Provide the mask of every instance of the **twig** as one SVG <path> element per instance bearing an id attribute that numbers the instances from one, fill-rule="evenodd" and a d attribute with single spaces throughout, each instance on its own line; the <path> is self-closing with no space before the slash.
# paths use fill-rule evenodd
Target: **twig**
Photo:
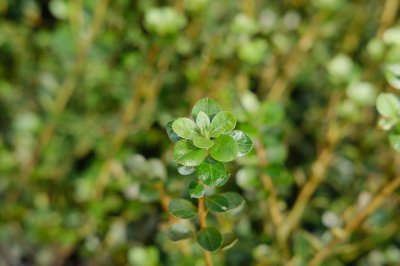
<path id="1" fill-rule="evenodd" d="M 396 189 L 400 187 L 400 175 L 385 185 L 381 190 L 367 206 L 344 227 L 343 233 L 339 234 L 335 234 L 334 238 L 331 242 L 318 252 L 317 252 L 308 265 L 313 266 L 319 265 L 327 258 L 331 255 L 335 246 L 341 242 L 345 240 L 358 228 L 359 228 L 366 218 L 376 210 Z"/>
<path id="2" fill-rule="evenodd" d="M 396 17 L 397 11 L 399 7 L 399 0 L 386 0 L 381 17 L 380 22 L 380 26 L 377 35 L 379 36 L 377 37 L 382 37 L 387 28 L 392 24 Z"/>
<path id="3" fill-rule="evenodd" d="M 41 152 L 47 145 L 53 137 L 56 124 L 56 119 L 64 110 L 76 87 L 79 77 L 85 66 L 88 52 L 101 25 L 108 5 L 109 0 L 101 0 L 95 10 L 93 19 L 89 30 L 85 38 L 81 39 L 81 41 L 78 45 L 78 49 L 77 58 L 73 67 L 70 73 L 57 94 L 55 102 L 51 111 L 51 116 L 38 138 L 38 141 L 34 150 L 32 158 L 28 164 L 22 171 L 22 176 L 24 177 L 29 176 L 39 161 Z"/>
<path id="4" fill-rule="evenodd" d="M 343 130 L 340 130 L 337 124 L 335 116 L 335 112 L 338 100 L 338 97 L 335 95 L 331 97 L 328 109 L 327 120 L 330 121 L 327 131 L 327 143 L 318 156 L 311 168 L 311 172 L 310 177 L 301 190 L 299 195 L 296 200 L 294 205 L 287 217 L 285 222 L 278 233 L 281 239 L 286 241 L 292 231 L 299 223 L 306 207 L 309 202 L 311 197 L 319 185 L 323 180 L 330 162 L 333 156 L 334 149 L 336 145 L 341 139 Z"/>
<path id="5" fill-rule="evenodd" d="M 198 201 L 198 212 L 200 228 L 205 228 L 206 226 L 206 219 L 207 213 L 205 209 L 205 199 L 204 197 L 200 197 Z M 206 266 L 213 266 L 211 255 L 208 251 L 204 250 L 203 255 L 204 253 L 204 258 Z"/>

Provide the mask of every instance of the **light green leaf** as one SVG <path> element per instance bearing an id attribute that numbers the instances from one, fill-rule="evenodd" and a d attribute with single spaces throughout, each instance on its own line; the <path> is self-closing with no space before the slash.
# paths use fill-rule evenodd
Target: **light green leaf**
<path id="1" fill-rule="evenodd" d="M 228 133 L 232 131 L 235 128 L 236 124 L 236 120 L 235 116 L 231 113 L 226 111 L 222 111 L 217 114 L 213 119 L 210 126 L 210 136 L 213 137 L 217 137 L 224 133 Z"/>
<path id="2" fill-rule="evenodd" d="M 243 132 L 239 130 L 235 130 L 230 133 L 230 134 L 234 139 L 236 142 L 238 146 L 238 157 L 241 157 L 245 155 L 250 152 L 253 146 L 253 144 L 250 138 Z"/>
<path id="3" fill-rule="evenodd" d="M 202 229 L 201 229 L 196 237 L 197 241 L 202 248 L 209 251 L 215 251 L 221 246 L 222 242 L 222 236 L 218 229 L 214 227 L 206 227 Z"/>
<path id="4" fill-rule="evenodd" d="M 194 137 L 192 136 L 198 133 L 198 131 L 197 133 L 198 128 L 194 121 L 188 118 L 178 118 L 173 122 L 172 127 L 175 133 L 179 136 L 186 139 L 190 139 L 190 140 Z"/>
<path id="5" fill-rule="evenodd" d="M 389 137 L 389 141 L 393 149 L 397 150 L 395 151 L 400 151 L 400 135 L 396 134 L 390 134 Z"/>
<path id="6" fill-rule="evenodd" d="M 215 187 L 219 186 L 225 183 L 229 177 L 226 172 L 226 170 L 224 164 L 220 162 L 211 162 L 205 161 L 200 165 L 199 165 L 196 172 L 198 177 L 204 184 L 208 186 Z"/>
<path id="7" fill-rule="evenodd" d="M 193 138 L 193 144 L 197 147 L 206 149 L 211 147 L 215 143 L 212 140 L 204 138 L 203 136 L 199 135 L 194 135 Z"/>
<path id="8" fill-rule="evenodd" d="M 203 185 L 197 182 L 198 181 L 194 181 L 189 184 L 189 195 L 193 198 L 199 198 L 203 196 L 204 196 L 204 189 Z"/>
<path id="9" fill-rule="evenodd" d="M 182 139 L 182 138 L 177 135 L 174 131 L 172 127 L 173 122 L 177 119 L 172 119 L 174 120 L 169 121 L 166 126 L 166 128 L 167 134 L 171 141 L 175 143 L 176 142 Z"/>
<path id="10" fill-rule="evenodd" d="M 183 165 L 179 165 L 177 168 L 178 172 L 182 175 L 189 175 L 195 172 L 195 167 L 192 167 Z"/>
<path id="11" fill-rule="evenodd" d="M 237 158 L 238 152 L 238 145 L 231 135 L 222 135 L 214 141 L 214 145 L 209 150 L 211 157 L 218 161 L 224 162 L 228 162 L 232 161 Z"/>
<path id="12" fill-rule="evenodd" d="M 218 194 L 215 194 L 206 198 L 205 203 L 206 207 L 211 211 L 218 212 L 225 212 L 229 210 L 229 203 L 227 199 L 223 196 Z"/>
<path id="13" fill-rule="evenodd" d="M 400 65 L 396 65 L 394 64 L 386 67 L 385 75 L 388 82 L 392 87 L 396 89 L 400 89 Z"/>
<path id="14" fill-rule="evenodd" d="M 176 217 L 183 219 L 189 219 L 194 218 L 197 214 L 197 210 L 195 206 L 190 202 L 184 199 L 174 199 L 170 201 L 169 206 L 169 210 L 170 214 Z"/>
<path id="15" fill-rule="evenodd" d="M 173 241 L 177 241 L 190 238 L 193 236 L 193 230 L 189 223 L 185 222 L 180 222 L 172 225 L 167 234 L 169 238 Z"/>
<path id="16" fill-rule="evenodd" d="M 175 144 L 174 151 L 174 160 L 179 164 L 187 166 L 196 166 L 201 164 L 206 156 L 206 151 L 202 149 L 199 149 L 193 145 L 190 141 L 186 140 L 180 140 Z"/>
<path id="17" fill-rule="evenodd" d="M 204 99 L 199 100 L 194 106 L 192 110 L 192 115 L 193 119 L 196 119 L 198 114 L 202 111 L 203 112 L 211 119 L 218 113 L 222 110 L 221 109 L 218 103 L 217 103 L 213 100 L 208 98 L 204 98 Z"/>
<path id="18" fill-rule="evenodd" d="M 197 116 L 196 119 L 196 123 L 199 128 L 204 131 L 208 130 L 208 129 L 210 125 L 210 119 L 207 114 L 202 111 L 200 111 Z"/>
<path id="19" fill-rule="evenodd" d="M 233 192 L 224 192 L 226 193 L 218 194 L 224 197 L 228 202 L 229 209 L 231 209 L 235 208 L 239 206 L 244 202 L 244 198 L 240 194 Z"/>
<path id="20" fill-rule="evenodd" d="M 398 116 L 400 108 L 400 103 L 396 96 L 390 93 L 382 93 L 378 96 L 376 105 L 378 112 L 383 116 L 389 118 L 395 118 Z"/>

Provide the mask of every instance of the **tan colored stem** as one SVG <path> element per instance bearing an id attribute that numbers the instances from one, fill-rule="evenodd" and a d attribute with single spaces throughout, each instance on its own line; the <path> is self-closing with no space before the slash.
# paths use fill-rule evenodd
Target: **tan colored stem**
<path id="1" fill-rule="evenodd" d="M 98 31 L 100 29 L 109 1 L 110 0 L 101 0 L 95 10 L 93 19 L 91 23 L 90 28 L 85 38 L 82 38 L 78 45 L 77 58 L 73 67 L 66 80 L 65 80 L 56 97 L 55 102 L 51 111 L 51 118 L 44 127 L 39 137 L 31 160 L 27 166 L 23 169 L 22 174 L 23 177 L 29 176 L 38 162 L 42 149 L 47 146 L 47 145 L 53 137 L 56 126 L 56 119 L 64 110 L 76 87 L 80 75 L 84 69 L 86 63 L 87 55 Z"/>
<path id="2" fill-rule="evenodd" d="M 390 25 L 394 22 L 399 6 L 399 0 L 386 0 L 385 5 L 384 5 L 380 21 L 380 26 L 377 35 L 379 36 L 377 37 L 382 37 L 384 33 Z"/>
<path id="3" fill-rule="evenodd" d="M 396 189 L 400 187 L 400 175 L 390 182 L 386 184 L 368 205 L 356 216 L 347 224 L 340 235 L 336 234 L 334 239 L 314 256 L 308 265 L 312 266 L 316 266 L 321 265 L 321 263 L 333 253 L 335 246 L 341 242 L 346 240 L 355 230 L 361 226 L 365 219 L 377 209 Z"/>
<path id="4" fill-rule="evenodd" d="M 301 220 L 303 214 L 313 194 L 319 185 L 323 180 L 325 176 L 333 155 L 336 145 L 340 140 L 343 134 L 343 131 L 337 123 L 335 115 L 336 115 L 336 108 L 339 101 L 339 95 L 332 95 L 326 116 L 329 123 L 326 136 L 326 143 L 311 168 L 311 172 L 310 177 L 301 190 L 299 195 L 296 200 L 294 205 L 287 217 L 284 224 L 278 234 L 280 239 L 287 240 L 292 230 L 297 227 Z"/>
<path id="5" fill-rule="evenodd" d="M 206 226 L 206 219 L 207 213 L 205 209 L 205 199 L 204 197 L 200 197 L 198 201 L 198 212 L 200 228 L 205 228 Z M 213 264 L 210 252 L 204 250 L 203 255 L 204 253 L 204 258 L 206 266 L 213 266 Z"/>

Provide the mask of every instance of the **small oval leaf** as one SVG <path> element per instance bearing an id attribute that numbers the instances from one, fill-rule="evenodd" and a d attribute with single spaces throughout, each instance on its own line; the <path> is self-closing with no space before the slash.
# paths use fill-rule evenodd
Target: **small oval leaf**
<path id="1" fill-rule="evenodd" d="M 217 137 L 224 133 L 228 133 L 232 131 L 235 128 L 236 124 L 236 120 L 235 116 L 231 113 L 226 111 L 222 111 L 217 114 L 213 119 L 210 126 L 210 136 L 213 137 Z"/>
<path id="2" fill-rule="evenodd" d="M 168 237 L 173 241 L 177 241 L 190 238 L 193 236 L 193 230 L 190 224 L 191 223 L 183 222 L 179 222 L 181 223 L 177 223 L 173 224 L 167 233 Z"/>
<path id="3" fill-rule="evenodd" d="M 198 128 L 194 121 L 188 118 L 178 118 L 173 122 L 172 127 L 175 133 L 179 136 L 186 139 L 192 139 L 193 137 L 193 135 L 197 134 Z"/>
<path id="4" fill-rule="evenodd" d="M 206 207 L 211 211 L 218 212 L 225 212 L 229 210 L 229 203 L 227 199 L 222 195 L 218 194 L 215 194 L 206 198 L 205 203 Z"/>
<path id="5" fill-rule="evenodd" d="M 213 162 L 205 161 L 200 165 L 198 166 L 196 174 L 201 181 L 203 183 L 208 186 L 215 187 L 219 186 L 225 183 L 226 181 L 229 177 L 226 172 L 226 170 L 224 164 L 220 162 Z"/>
<path id="6" fill-rule="evenodd" d="M 235 192 L 227 192 L 219 194 L 224 197 L 228 202 L 229 209 L 231 209 L 235 208 L 239 206 L 244 202 L 244 197 L 239 194 Z"/>
<path id="7" fill-rule="evenodd" d="M 393 64 L 387 66 L 385 71 L 385 75 L 388 82 L 392 87 L 396 89 L 400 89 L 400 65 Z"/>
<path id="8" fill-rule="evenodd" d="M 174 151 L 174 160 L 179 164 L 187 166 L 196 166 L 201 164 L 206 156 L 206 151 L 202 149 L 199 149 L 193 145 L 190 141 L 186 140 L 180 140 L 175 144 Z"/>
<path id="9" fill-rule="evenodd" d="M 172 127 L 173 122 L 177 119 L 172 119 L 174 120 L 169 121 L 166 126 L 166 128 L 167 134 L 170 140 L 175 143 L 180 140 L 183 139 L 177 135 L 174 131 Z"/>
<path id="10" fill-rule="evenodd" d="M 170 201 L 169 206 L 169 210 L 170 214 L 176 217 L 183 219 L 189 219 L 194 218 L 197 214 L 197 210 L 195 206 L 190 202 L 188 200 L 182 199 L 174 199 Z"/>
<path id="11" fill-rule="evenodd" d="M 204 196 L 204 186 L 196 181 L 194 181 L 189 184 L 189 195 L 193 198 L 199 198 Z"/>
<path id="12" fill-rule="evenodd" d="M 221 246 L 222 242 L 222 236 L 220 232 L 214 227 L 206 227 L 202 229 L 201 229 L 196 237 L 197 241 L 202 248 L 209 251 L 215 251 Z"/>
<path id="13" fill-rule="evenodd" d="M 182 175 L 189 175 L 195 172 L 195 167 L 192 167 L 183 165 L 179 165 L 177 168 L 178 172 Z"/>
<path id="14" fill-rule="evenodd" d="M 196 103 L 192 109 L 192 115 L 193 119 L 196 119 L 198 114 L 202 111 L 203 112 L 211 119 L 217 114 L 221 111 L 221 109 L 218 103 L 211 99 L 207 98 L 203 98 Z"/>
<path id="15" fill-rule="evenodd" d="M 209 150 L 211 157 L 218 161 L 223 162 L 228 162 L 232 161 L 237 158 L 238 152 L 238 145 L 231 135 L 222 135 L 215 140 L 214 139 L 214 144 Z"/>
<path id="16" fill-rule="evenodd" d="M 207 139 L 200 135 L 194 135 L 193 138 L 193 143 L 196 147 L 203 148 L 210 148 L 215 143 L 211 140 Z"/>
<path id="17" fill-rule="evenodd" d="M 379 113 L 383 116 L 387 118 L 395 118 L 398 116 L 400 108 L 400 103 L 396 96 L 390 93 L 382 93 L 378 96 L 376 106 Z"/>
<path id="18" fill-rule="evenodd" d="M 210 125 L 210 119 L 207 114 L 202 111 L 200 111 L 196 118 L 196 123 L 199 128 L 204 130 L 208 130 L 208 129 Z"/>
<path id="19" fill-rule="evenodd" d="M 240 157 L 244 156 L 250 152 L 253 146 L 253 144 L 250 138 L 242 131 L 238 130 L 235 130 L 230 133 L 230 134 L 234 139 L 236 142 L 238 146 L 238 157 Z"/>

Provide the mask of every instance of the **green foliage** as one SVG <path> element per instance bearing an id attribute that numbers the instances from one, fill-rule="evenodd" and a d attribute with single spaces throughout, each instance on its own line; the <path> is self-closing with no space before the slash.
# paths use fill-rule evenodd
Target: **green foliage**
<path id="1" fill-rule="evenodd" d="M 192 168 L 187 169 L 183 167 L 194 167 L 198 181 L 192 181 L 189 185 L 188 190 L 190 197 L 205 199 L 205 208 L 212 212 L 222 213 L 239 206 L 245 200 L 239 194 L 231 192 L 221 193 L 223 194 L 214 193 L 210 195 L 205 195 L 205 186 L 214 188 L 222 186 L 228 181 L 229 177 L 225 167 L 224 162 L 229 162 L 234 160 L 239 156 L 243 156 L 250 152 L 253 145 L 251 140 L 243 131 L 237 130 L 233 131 L 236 125 L 236 117 L 231 113 L 226 111 L 222 111 L 218 104 L 211 99 L 205 98 L 197 102 L 192 109 L 192 116 L 196 123 L 188 118 L 180 118 L 175 120 L 172 124 L 172 130 L 179 136 L 186 139 L 175 142 L 174 153 L 174 159 L 178 166 L 178 170 L 182 175 L 192 174 Z M 210 251 L 216 251 L 222 244 L 222 235 L 215 227 L 206 227 L 202 224 L 200 230 L 197 235 L 197 241 L 203 249 Z M 191 203 L 184 199 L 174 199 L 170 201 L 169 209 L 171 214 L 182 219 L 188 219 L 196 216 L 196 209 Z M 204 206 L 199 206 L 199 220 L 205 220 L 205 213 L 201 210 Z M 180 236 L 172 235 L 173 240 L 179 240 Z M 231 240 L 226 243 L 225 248 L 235 241 Z M 170 129 L 167 124 L 167 135 L 171 135 Z"/>
<path id="2" fill-rule="evenodd" d="M 170 214 L 179 218 L 184 219 L 189 219 L 193 218 L 197 216 L 197 210 L 193 204 L 186 200 L 182 199 L 173 199 L 169 204 L 169 206 Z"/>
<path id="3" fill-rule="evenodd" d="M 222 236 L 218 229 L 214 227 L 205 227 L 200 230 L 196 237 L 197 241 L 200 245 L 200 246 L 206 250 L 211 251 L 216 251 L 222 244 Z"/>
<path id="4" fill-rule="evenodd" d="M 399 11 L 395 1 L 296 0 L 284 1 L 137 0 L 133 1 L 0 0 L 0 265 L 112 265 L 173 266 L 204 265 L 203 249 L 195 239 L 202 227 L 214 227 L 220 231 L 222 242 L 211 256 L 214 265 L 311 265 L 310 259 L 336 238 L 344 238 L 336 242 L 332 254 L 319 265 L 400 265 L 398 224 L 399 188 L 379 199 L 383 203 L 350 233 L 343 233 L 346 226 L 376 203 L 374 199 L 384 186 L 399 176 L 398 161 L 400 128 L 399 89 L 400 40 Z M 188 219 L 181 219 L 169 214 L 168 204 L 179 197 L 187 201 L 175 210 Z M 301 217 L 297 223 L 293 216 L 294 205 Z M 284 230 L 291 223 L 296 224 L 286 237 Z"/>

